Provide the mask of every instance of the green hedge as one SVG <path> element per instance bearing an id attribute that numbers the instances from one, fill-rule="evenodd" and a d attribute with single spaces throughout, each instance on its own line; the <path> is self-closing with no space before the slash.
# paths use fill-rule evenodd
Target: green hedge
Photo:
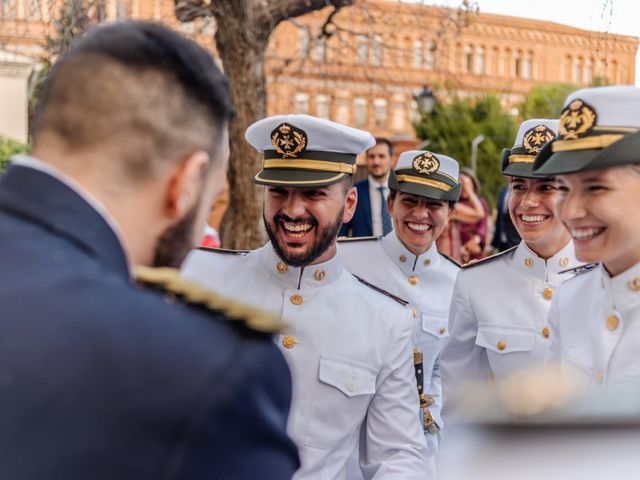
<path id="1" fill-rule="evenodd" d="M 20 153 L 28 152 L 29 146 L 13 140 L 0 136 L 0 171 L 4 170 L 8 161 L 11 156 Z"/>

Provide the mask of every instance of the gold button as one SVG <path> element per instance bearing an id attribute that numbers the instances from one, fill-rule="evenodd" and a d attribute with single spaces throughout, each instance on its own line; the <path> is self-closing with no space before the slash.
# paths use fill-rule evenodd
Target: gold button
<path id="1" fill-rule="evenodd" d="M 414 275 L 413 275 L 408 278 L 410 284 L 413 285 L 417 285 L 418 283 L 418 277 Z"/>
<path id="2" fill-rule="evenodd" d="M 278 262 L 278 264 L 276 266 L 278 272 L 280 273 L 284 273 L 288 271 L 288 266 L 283 262 Z"/>
<path id="3" fill-rule="evenodd" d="M 506 343 L 504 341 L 500 340 L 497 344 L 497 346 L 498 350 L 502 351 L 503 350 L 506 348 Z"/>
<path id="4" fill-rule="evenodd" d="M 627 284 L 628 287 L 631 291 L 638 292 L 640 291 L 640 277 L 634 277 L 634 278 L 628 281 Z"/>
<path id="5" fill-rule="evenodd" d="M 444 335 L 444 334 L 446 331 L 447 330 L 443 327 L 442 326 L 439 330 L 440 335 Z"/>
<path id="6" fill-rule="evenodd" d="M 399 256 L 399 261 L 403 263 L 406 262 L 407 259 L 406 256 L 402 255 Z"/>
<path id="7" fill-rule="evenodd" d="M 292 295 L 290 299 L 291 303 L 295 305 L 299 305 L 303 302 L 303 298 L 301 295 L 295 294 L 293 295 Z"/>
<path id="8" fill-rule="evenodd" d="M 525 266 L 530 267 L 532 267 L 534 263 L 532 258 L 526 258 L 524 262 Z"/>
<path id="9" fill-rule="evenodd" d="M 559 265 L 564 268 L 568 266 L 569 264 L 569 259 L 566 257 L 562 257 L 559 261 Z"/>
<path id="10" fill-rule="evenodd" d="M 543 291 L 543 296 L 546 300 L 550 300 L 552 298 L 553 294 L 553 289 L 549 287 Z"/>
<path id="11" fill-rule="evenodd" d="M 612 314 L 607 317 L 607 322 L 606 324 L 608 329 L 612 331 L 616 329 L 619 323 L 619 321 L 617 316 Z"/>
<path id="12" fill-rule="evenodd" d="M 411 311 L 412 315 L 414 318 L 417 317 L 417 312 L 416 308 L 411 308 Z"/>
<path id="13" fill-rule="evenodd" d="M 602 371 L 598 371 L 595 375 L 595 382 L 599 384 L 603 382 L 604 378 L 604 374 Z"/>
<path id="14" fill-rule="evenodd" d="M 550 332 L 550 331 L 549 327 L 545 326 L 542 330 L 542 334 L 544 338 L 549 338 Z"/>
<path id="15" fill-rule="evenodd" d="M 430 265 L 431 261 L 428 257 L 427 259 L 425 259 L 423 263 L 425 265 L 423 266 L 427 266 Z"/>
<path id="16" fill-rule="evenodd" d="M 320 281 L 321 281 L 325 278 L 326 274 L 327 273 L 323 270 L 317 270 L 314 274 L 314 276 L 315 280 Z"/>
<path id="17" fill-rule="evenodd" d="M 285 336 L 282 341 L 283 346 L 288 349 L 292 349 L 295 346 L 296 342 L 293 336 Z"/>

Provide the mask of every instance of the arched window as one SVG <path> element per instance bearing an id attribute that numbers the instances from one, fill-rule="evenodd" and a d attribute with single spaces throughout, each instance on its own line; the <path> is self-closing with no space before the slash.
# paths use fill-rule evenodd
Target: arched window
<path id="1" fill-rule="evenodd" d="M 435 70 L 435 45 L 433 41 L 429 41 L 426 46 L 425 65 L 428 70 Z"/>
<path id="2" fill-rule="evenodd" d="M 469 45 L 465 45 L 464 49 L 462 69 L 466 72 L 471 73 L 473 72 L 473 63 L 474 65 L 473 56 L 473 48 Z"/>
<path id="3" fill-rule="evenodd" d="M 418 39 L 414 41 L 413 50 L 413 66 L 415 69 L 419 69 L 422 67 L 423 59 L 423 45 L 421 40 Z"/>
<path id="4" fill-rule="evenodd" d="M 382 65 L 383 58 L 382 47 L 382 38 L 378 35 L 374 35 L 372 43 L 372 50 L 373 60 L 372 58 L 373 65 L 379 66 Z"/>
<path id="5" fill-rule="evenodd" d="M 379 129 L 386 128 L 387 122 L 388 113 L 387 108 L 387 99 L 377 98 L 373 101 L 374 113 L 375 127 Z"/>
<path id="6" fill-rule="evenodd" d="M 297 114 L 309 114 L 309 95 L 306 93 L 296 93 L 294 97 L 294 112 Z"/>
<path id="7" fill-rule="evenodd" d="M 330 110 L 329 97 L 326 95 L 315 95 L 315 115 L 320 118 L 330 119 Z"/>
<path id="8" fill-rule="evenodd" d="M 358 58 L 358 63 L 362 64 L 366 64 L 368 61 L 368 39 L 366 35 L 359 35 L 358 40 L 357 54 Z"/>
<path id="9" fill-rule="evenodd" d="M 478 47 L 476 51 L 476 61 L 475 65 L 476 67 L 476 73 L 480 75 L 481 75 L 485 74 L 486 66 L 485 68 L 486 61 L 485 48 L 483 47 Z"/>
<path id="10" fill-rule="evenodd" d="M 354 122 L 357 127 L 366 127 L 368 120 L 368 110 L 367 99 L 358 97 L 354 99 Z"/>

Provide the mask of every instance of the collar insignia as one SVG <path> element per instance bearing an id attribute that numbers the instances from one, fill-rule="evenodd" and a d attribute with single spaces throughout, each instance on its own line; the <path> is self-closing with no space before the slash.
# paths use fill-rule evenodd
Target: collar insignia
<path id="1" fill-rule="evenodd" d="M 523 140 L 523 147 L 528 154 L 536 154 L 541 150 L 543 146 L 555 137 L 555 133 L 549 128 L 544 125 L 539 125 L 528 130 L 525 134 Z"/>
<path id="2" fill-rule="evenodd" d="M 560 117 L 559 134 L 559 138 L 565 140 L 577 139 L 583 136 L 592 130 L 596 122 L 596 111 L 589 105 L 580 99 L 576 99 L 563 109 Z"/>
<path id="3" fill-rule="evenodd" d="M 440 161 L 435 155 L 430 152 L 426 152 L 415 157 L 412 164 L 413 170 L 421 174 L 430 175 L 438 171 L 440 165 Z"/>
<path id="4" fill-rule="evenodd" d="M 306 149 L 308 139 L 306 132 L 287 123 L 283 123 L 271 132 L 271 141 L 277 153 L 279 153 L 284 158 L 296 157 Z"/>

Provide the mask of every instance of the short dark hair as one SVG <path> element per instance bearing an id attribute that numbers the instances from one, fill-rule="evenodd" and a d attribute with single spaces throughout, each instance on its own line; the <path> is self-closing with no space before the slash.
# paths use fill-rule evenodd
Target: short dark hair
<path id="1" fill-rule="evenodd" d="M 42 133 L 54 134 L 68 150 L 102 148 L 117 151 L 133 177 L 150 174 L 153 158 L 176 159 L 201 149 L 213 154 L 219 147 L 219 137 L 234 112 L 230 97 L 228 82 L 208 52 L 198 45 L 166 27 L 155 23 L 130 21 L 95 27 L 78 40 L 67 54 L 54 65 L 45 84 L 35 123 L 34 142 L 36 146 Z"/>
<path id="2" fill-rule="evenodd" d="M 380 144 L 386 144 L 388 148 L 389 154 L 391 156 L 393 156 L 394 147 L 392 142 L 388 139 L 384 137 L 375 137 L 376 146 Z"/>

